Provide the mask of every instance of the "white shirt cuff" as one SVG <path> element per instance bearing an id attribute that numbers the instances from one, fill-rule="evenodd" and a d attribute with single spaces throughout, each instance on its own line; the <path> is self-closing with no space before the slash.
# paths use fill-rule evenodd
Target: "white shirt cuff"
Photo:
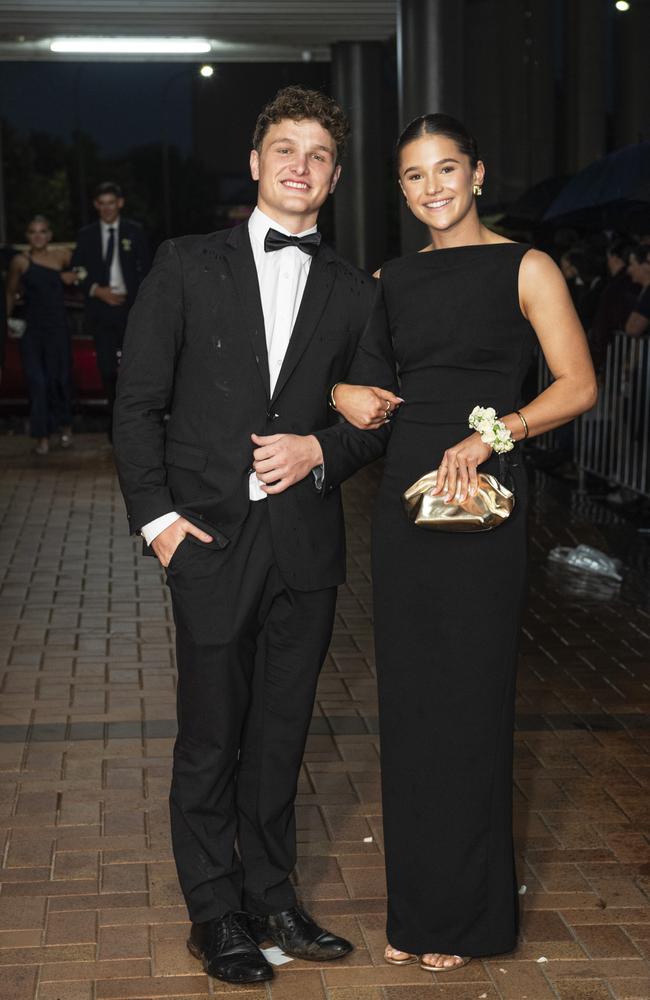
<path id="1" fill-rule="evenodd" d="M 144 537 L 146 544 L 150 546 L 153 540 L 164 530 L 181 516 L 177 512 L 172 511 L 153 520 L 142 526 L 140 534 Z"/>

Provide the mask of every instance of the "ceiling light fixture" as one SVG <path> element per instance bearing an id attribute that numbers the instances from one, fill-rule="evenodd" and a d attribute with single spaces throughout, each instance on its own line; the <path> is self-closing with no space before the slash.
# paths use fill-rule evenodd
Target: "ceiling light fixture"
<path id="1" fill-rule="evenodd" d="M 211 52 L 211 43 L 205 39 L 195 38 L 186 38 L 98 37 L 75 37 L 55 38 L 50 45 L 50 51 L 61 53 L 111 54 L 198 54 Z"/>
<path id="2" fill-rule="evenodd" d="M 621 12 L 626 12 L 630 10 L 630 3 L 626 0 L 618 0 L 615 4 L 616 9 Z"/>
<path id="3" fill-rule="evenodd" d="M 214 67 L 208 64 L 203 64 L 200 68 L 199 72 L 202 77 L 207 79 L 211 78 L 214 74 Z"/>

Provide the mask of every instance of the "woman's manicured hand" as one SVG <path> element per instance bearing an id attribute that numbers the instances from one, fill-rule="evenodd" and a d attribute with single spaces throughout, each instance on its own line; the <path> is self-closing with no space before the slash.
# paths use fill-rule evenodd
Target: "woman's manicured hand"
<path id="1" fill-rule="evenodd" d="M 352 385 L 340 382 L 335 388 L 333 394 L 337 412 L 341 413 L 348 422 L 359 429 L 366 430 L 378 429 L 387 421 L 404 400 L 387 390 L 372 386 Z"/>
<path id="2" fill-rule="evenodd" d="M 445 451 L 437 473 L 437 485 L 431 492 L 435 495 L 442 494 L 446 502 L 462 502 L 469 496 L 474 496 L 478 489 L 478 479 L 477 468 L 493 454 L 491 446 L 484 443 L 478 433 L 474 433 L 467 438 Z"/>

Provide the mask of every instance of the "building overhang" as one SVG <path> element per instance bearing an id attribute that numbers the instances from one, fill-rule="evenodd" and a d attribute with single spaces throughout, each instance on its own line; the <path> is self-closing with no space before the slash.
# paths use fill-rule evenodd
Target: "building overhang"
<path id="1" fill-rule="evenodd" d="M 348 41 L 383 41 L 395 33 L 397 0 L 187 0 L 139 0 L 129 3 L 119 0 L 20 0 L 0 5 L 0 60 L 117 61 L 195 61 L 199 59 L 219 61 L 256 62 L 329 60 L 333 43 Z M 61 37 L 107 39 L 203 39 L 210 47 L 199 55 L 191 52 L 134 52 L 115 51 L 83 52 L 53 51 L 52 42 Z"/>

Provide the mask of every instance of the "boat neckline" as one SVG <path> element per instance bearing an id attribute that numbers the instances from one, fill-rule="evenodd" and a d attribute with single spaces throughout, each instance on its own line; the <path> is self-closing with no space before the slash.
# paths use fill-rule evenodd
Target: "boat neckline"
<path id="1" fill-rule="evenodd" d="M 421 250 L 412 252 L 409 256 L 417 256 L 424 257 L 433 256 L 442 252 L 447 252 L 459 250 L 467 250 L 509 246 L 513 247 L 530 246 L 527 243 L 518 241 L 499 241 L 501 242 L 490 243 L 468 244 L 451 247 L 445 247 L 434 250 Z"/>

